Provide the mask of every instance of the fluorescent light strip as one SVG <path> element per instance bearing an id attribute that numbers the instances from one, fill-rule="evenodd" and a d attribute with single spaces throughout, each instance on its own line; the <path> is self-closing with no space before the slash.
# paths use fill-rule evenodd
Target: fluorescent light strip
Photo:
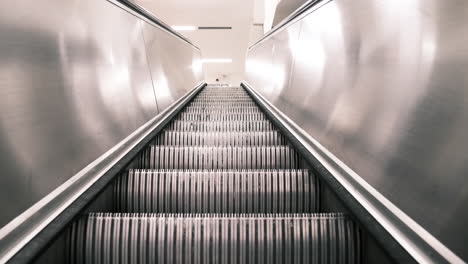
<path id="1" fill-rule="evenodd" d="M 212 59 L 202 59 L 201 62 L 204 63 L 232 63 L 232 59 L 218 58 L 214 58 Z"/>
<path id="2" fill-rule="evenodd" d="M 171 26 L 172 29 L 178 31 L 194 31 L 198 28 L 195 26 L 188 26 L 174 25 L 176 26 Z"/>

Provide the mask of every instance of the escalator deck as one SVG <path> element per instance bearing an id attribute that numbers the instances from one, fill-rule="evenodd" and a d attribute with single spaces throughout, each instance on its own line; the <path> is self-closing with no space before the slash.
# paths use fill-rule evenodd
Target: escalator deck
<path id="1" fill-rule="evenodd" d="M 68 232 L 67 255 L 70 263 L 360 263 L 360 229 L 345 213 L 319 213 L 319 182 L 316 176 L 310 172 L 298 153 L 287 141 L 280 132 L 242 88 L 214 87 L 205 87 L 151 143 L 136 159 L 132 166 L 118 178 L 112 186 L 115 208 L 112 212 L 97 212 L 84 215 L 74 222 Z"/>

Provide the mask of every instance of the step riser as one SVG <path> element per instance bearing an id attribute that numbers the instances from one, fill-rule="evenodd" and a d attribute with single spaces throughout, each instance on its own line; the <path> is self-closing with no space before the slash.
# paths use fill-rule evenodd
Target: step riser
<path id="1" fill-rule="evenodd" d="M 139 168 L 146 169 L 175 169 L 179 170 L 198 169 L 214 169 L 218 170 L 225 169 L 287 169 L 295 169 L 299 168 L 300 161 L 298 155 L 293 148 L 287 147 L 257 147 L 253 148 L 249 147 L 168 147 L 152 146 L 146 149 L 138 162 Z"/>
<path id="2" fill-rule="evenodd" d="M 70 263 L 214 263 L 345 263 L 349 264 L 360 263 L 359 247 L 359 231 L 353 222 L 339 215 L 322 217 L 318 216 L 264 217 L 259 216 L 227 217 L 192 217 L 176 216 L 112 215 L 94 214 L 82 219 L 72 226 L 68 241 L 70 245 Z"/>
<path id="3" fill-rule="evenodd" d="M 198 113 L 186 113 L 178 116 L 175 120 L 180 121 L 205 121 L 228 122 L 251 121 L 266 121 L 268 120 L 264 114 L 260 113 L 255 113 L 233 114 L 218 114 L 206 113 L 202 114 Z"/>
<path id="4" fill-rule="evenodd" d="M 255 103 L 227 103 L 220 102 L 216 103 L 203 103 L 191 104 L 187 107 L 193 108 L 197 108 L 214 109 L 230 109 L 249 108 L 256 107 Z"/>
<path id="5" fill-rule="evenodd" d="M 316 177 L 306 171 L 227 171 L 171 171 L 163 172 L 132 170 L 118 178 L 114 186 L 115 199 L 119 212 L 136 213 L 313 213 L 317 212 L 318 203 L 316 199 L 318 190 Z"/>
<path id="6" fill-rule="evenodd" d="M 258 113 L 262 113 L 260 109 L 251 107 L 249 108 L 239 108 L 234 107 L 230 108 L 210 107 L 211 108 L 203 107 L 191 107 L 186 109 L 185 109 L 184 113 L 195 114 L 219 114 L 217 115 L 226 114 L 237 114 Z"/>
<path id="7" fill-rule="evenodd" d="M 231 131 L 248 132 L 257 132 L 276 131 L 276 129 L 270 121 L 242 121 L 222 122 L 192 121 L 179 121 L 175 120 L 166 127 L 166 130 L 177 131 L 182 132 L 186 131 L 201 132 L 227 132 Z"/>
<path id="8" fill-rule="evenodd" d="M 287 145 L 286 139 L 278 132 L 238 132 L 234 133 L 226 132 L 221 133 L 219 132 L 206 133 L 194 132 L 181 132 L 165 131 L 154 140 L 153 145 L 180 146 L 282 146 Z"/>

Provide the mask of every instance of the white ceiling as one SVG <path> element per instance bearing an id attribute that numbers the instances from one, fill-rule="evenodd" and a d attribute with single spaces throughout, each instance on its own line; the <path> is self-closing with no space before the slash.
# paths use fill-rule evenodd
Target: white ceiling
<path id="1" fill-rule="evenodd" d="M 152 12 L 166 23 L 172 25 L 216 26 L 214 27 L 225 26 L 232 27 L 232 30 L 207 30 L 185 31 L 181 33 L 187 37 L 196 45 L 201 49 L 203 58 L 230 58 L 234 62 L 226 64 L 217 63 L 204 65 L 205 74 L 206 81 L 213 84 L 218 77 L 221 83 L 229 83 L 237 86 L 244 78 L 244 68 L 246 52 L 251 38 L 259 38 L 259 34 L 262 34 L 263 29 L 257 30 L 252 27 L 254 20 L 254 1 L 250 0 L 136 0 L 136 2 Z"/>

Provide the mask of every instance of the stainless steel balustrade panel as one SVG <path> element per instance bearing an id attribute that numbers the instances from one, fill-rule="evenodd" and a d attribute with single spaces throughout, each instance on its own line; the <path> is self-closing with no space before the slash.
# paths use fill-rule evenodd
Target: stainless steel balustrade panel
<path id="1" fill-rule="evenodd" d="M 2 170 L 0 178 L 0 228 L 31 206 L 99 156 L 108 150 L 158 113 L 141 27 L 150 28 L 147 23 L 107 1 L 82 1 L 60 0 L 30 1 L 20 0 L 3 2 L 0 9 L 0 164 Z M 151 58 L 165 60 L 163 66 L 191 70 L 194 50 L 189 44 L 179 48 L 166 50 L 164 56 Z M 186 90 L 195 87 L 200 80 L 188 79 L 183 83 Z M 188 53 L 189 59 L 172 61 L 172 57 L 184 58 Z M 162 45 L 168 47 L 180 39 Z M 179 91 L 173 97 L 184 93 Z M 175 76 L 166 76 L 169 80 Z"/>
<path id="2" fill-rule="evenodd" d="M 166 32 L 149 24 L 145 23 L 143 27 L 143 32 L 146 48 L 148 55 L 149 66 L 154 85 L 159 110 L 162 111 L 203 80 L 203 75 L 201 61 L 201 55 L 200 51 L 196 49 L 189 44 Z"/>
<path id="3" fill-rule="evenodd" d="M 466 30 L 468 23 L 468 2 L 435 0 L 425 1 L 336 0 L 328 3 L 288 28 L 250 50 L 247 62 L 247 82 L 335 155 L 343 161 L 392 202 L 463 258 L 468 260 L 468 248 L 464 241 L 468 235 L 468 230 L 464 227 L 468 219 L 467 164 L 468 132 L 468 37 Z M 287 64 L 275 63 L 279 51 L 291 57 L 294 62 L 292 72 Z M 272 71 L 286 75 L 291 80 L 289 84 L 279 85 L 277 80 L 272 80 Z M 296 28 L 299 23 L 301 28 L 299 40 L 289 34 L 291 28 Z"/>

